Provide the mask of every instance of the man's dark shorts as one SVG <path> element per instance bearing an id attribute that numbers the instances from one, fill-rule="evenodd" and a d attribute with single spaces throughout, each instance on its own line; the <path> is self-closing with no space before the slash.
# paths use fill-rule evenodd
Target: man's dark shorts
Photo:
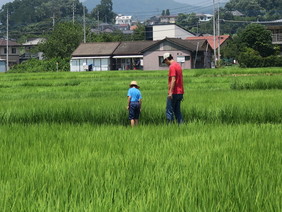
<path id="1" fill-rule="evenodd" d="M 135 119 L 139 119 L 140 113 L 140 103 L 138 102 L 132 102 L 130 103 L 129 112 L 129 120 Z"/>

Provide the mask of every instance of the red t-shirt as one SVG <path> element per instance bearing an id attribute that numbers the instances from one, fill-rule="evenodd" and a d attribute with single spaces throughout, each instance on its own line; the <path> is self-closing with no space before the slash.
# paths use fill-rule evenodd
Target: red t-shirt
<path id="1" fill-rule="evenodd" d="M 176 79 L 175 85 L 174 87 L 173 94 L 184 94 L 183 81 L 182 70 L 181 65 L 176 62 L 174 62 L 170 64 L 169 69 L 169 75 L 168 79 L 169 87 L 171 82 L 171 77 L 175 77 Z"/>

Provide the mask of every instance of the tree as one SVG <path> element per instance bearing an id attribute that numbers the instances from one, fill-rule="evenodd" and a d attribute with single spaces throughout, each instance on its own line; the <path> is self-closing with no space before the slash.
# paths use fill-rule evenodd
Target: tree
<path id="1" fill-rule="evenodd" d="M 48 20 L 55 14 L 57 18 L 60 17 L 72 16 L 72 9 L 73 3 L 76 7 L 76 14 L 82 15 L 83 11 L 83 7 L 79 0 L 48 0 L 50 1 L 42 0 L 16 0 L 12 2 L 3 5 L 2 9 L 3 9 L 0 13 L 0 22 L 6 23 L 6 18 L 7 8 L 9 11 L 9 23 L 11 28 L 17 27 L 17 26 L 21 27 L 32 23 L 36 23 L 48 19 Z"/>
<path id="2" fill-rule="evenodd" d="M 184 28 L 188 30 L 193 30 L 191 29 L 198 26 L 199 19 L 196 15 L 195 13 L 187 14 L 185 14 L 181 13 L 180 15 L 179 13 L 176 21 L 176 23 L 179 25 Z"/>
<path id="3" fill-rule="evenodd" d="M 70 23 L 72 22 L 69 22 L 65 23 L 61 23 L 56 25 L 53 32 L 47 37 L 47 41 L 40 45 L 39 48 L 44 54 L 44 57 L 48 58 L 48 59 L 57 57 L 58 58 L 65 58 L 70 57 L 72 53 L 77 47 L 81 42 L 83 39 L 83 30 L 81 25 Z"/>
<path id="4" fill-rule="evenodd" d="M 113 11 L 113 5 L 112 0 L 101 0 L 101 3 L 99 4 L 92 10 L 91 15 L 93 17 L 97 20 L 98 19 L 104 22 L 109 23 L 113 23 L 115 19 L 116 15 Z"/>
<path id="5" fill-rule="evenodd" d="M 257 24 L 250 24 L 241 32 L 237 35 L 240 37 L 241 44 L 245 45 L 246 47 L 251 48 L 258 52 L 263 57 L 269 56 L 275 53 L 275 50 L 273 45 L 272 42 L 271 32 L 264 27 L 263 25 Z"/>
<path id="6" fill-rule="evenodd" d="M 140 23 L 136 25 L 138 26 L 137 27 L 134 31 L 132 36 L 132 40 L 137 40 L 135 41 L 140 40 L 145 40 L 145 25 Z"/>
<path id="7" fill-rule="evenodd" d="M 167 16 L 170 16 L 170 10 L 168 8 L 165 13 Z"/>
<path id="8" fill-rule="evenodd" d="M 238 36 L 236 35 L 232 37 L 232 40 L 228 40 L 226 45 L 221 49 L 221 53 L 224 59 L 225 58 L 230 59 L 234 59 L 238 60 L 238 57 L 240 53 L 240 41 Z"/>

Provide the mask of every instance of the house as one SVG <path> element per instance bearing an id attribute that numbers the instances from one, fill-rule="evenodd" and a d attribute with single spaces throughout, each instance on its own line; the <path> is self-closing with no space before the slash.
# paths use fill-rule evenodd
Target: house
<path id="1" fill-rule="evenodd" d="M 154 16 L 152 17 L 147 20 L 145 25 L 149 25 L 150 26 L 158 24 L 160 24 L 160 16 Z"/>
<path id="2" fill-rule="evenodd" d="M 170 52 L 176 61 L 180 63 L 183 69 L 204 68 L 211 68 L 211 49 L 209 45 L 206 40 L 185 40 L 178 38 L 165 38 L 150 46 L 142 51 L 143 55 L 144 70 L 166 70 L 167 66 L 162 63 L 163 59 L 163 54 L 166 52 Z"/>
<path id="3" fill-rule="evenodd" d="M 160 25 L 147 26 L 146 29 L 146 40 L 161 40 L 167 37 L 181 38 L 184 39 L 188 37 L 194 37 L 195 35 L 194 33 L 190 32 L 179 26 L 175 24 L 158 24 Z"/>
<path id="4" fill-rule="evenodd" d="M 166 38 L 159 41 L 137 41 L 115 42 L 89 43 L 82 43 L 73 53 L 70 63 L 71 71 L 95 71 L 118 70 L 130 70 L 134 69 L 157 70 L 167 69 L 166 65 L 162 63 L 162 56 L 165 52 L 169 51 L 182 66 L 184 69 L 199 68 L 210 68 L 210 61 L 211 49 L 206 40 L 183 40 L 179 38 Z"/>
<path id="5" fill-rule="evenodd" d="M 129 31 L 130 29 L 130 25 L 128 24 L 118 24 L 120 25 L 115 25 L 116 29 L 120 30 L 121 31 Z"/>
<path id="6" fill-rule="evenodd" d="M 30 38 L 32 39 L 28 39 L 26 42 L 22 44 L 22 47 L 24 47 L 24 52 L 21 56 L 20 54 L 20 62 L 22 62 L 32 58 L 35 58 L 41 60 L 43 59 L 43 52 L 40 52 L 35 50 L 38 45 L 42 43 L 47 39 L 44 38 Z"/>
<path id="7" fill-rule="evenodd" d="M 84 43 L 80 44 L 76 50 L 72 53 L 72 55 L 70 63 L 70 67 L 71 67 L 70 71 L 74 72 L 87 71 L 101 71 L 112 70 L 112 57 L 113 53 L 120 44 L 120 42 L 97 42 L 93 43 Z"/>
<path id="8" fill-rule="evenodd" d="M 178 16 L 173 16 L 167 15 L 165 16 L 160 16 L 159 19 L 159 23 L 172 23 L 170 24 L 175 23 L 176 23 L 176 20 Z"/>
<path id="9" fill-rule="evenodd" d="M 230 11 L 231 14 L 236 17 L 240 17 L 244 16 L 244 14 L 237 10 L 233 10 L 235 11 Z"/>
<path id="10" fill-rule="evenodd" d="M 142 50 L 156 43 L 155 41 L 124 41 L 126 42 L 121 42 L 120 44 L 112 54 L 113 62 L 112 70 L 126 70 L 139 69 L 143 69 L 143 63 L 144 65 Z"/>
<path id="11" fill-rule="evenodd" d="M 212 49 L 212 50 L 217 49 L 218 49 L 219 45 L 220 47 L 224 47 L 226 45 L 227 41 L 227 40 L 231 39 L 230 35 L 221 35 L 219 36 L 205 36 L 191 37 L 187 37 L 186 40 L 207 40 L 207 41 Z"/>
<path id="12" fill-rule="evenodd" d="M 120 14 L 117 16 L 116 16 L 115 20 L 115 24 L 117 25 L 121 25 L 125 24 L 128 25 L 132 25 L 132 16 L 124 16 Z"/>
<path id="13" fill-rule="evenodd" d="M 8 66 L 10 67 L 14 65 L 19 64 L 19 59 L 20 49 L 21 45 L 13 41 L 10 41 L 9 39 L 8 44 Z M 0 39 L 0 59 L 5 60 L 6 60 L 7 54 L 7 41 L 4 39 Z"/>
<path id="14" fill-rule="evenodd" d="M 207 22 L 212 20 L 213 16 L 214 15 L 208 14 L 196 14 L 196 18 L 197 16 L 199 18 L 199 22 Z"/>
<path id="15" fill-rule="evenodd" d="M 267 29 L 271 31 L 272 37 L 272 43 L 280 46 L 280 53 L 282 56 L 282 19 L 278 20 L 272 21 L 270 21 L 254 22 L 256 23 L 264 25 Z"/>

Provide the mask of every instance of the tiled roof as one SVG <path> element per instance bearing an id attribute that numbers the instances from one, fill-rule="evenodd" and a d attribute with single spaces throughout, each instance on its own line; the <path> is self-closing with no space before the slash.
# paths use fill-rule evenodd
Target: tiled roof
<path id="1" fill-rule="evenodd" d="M 214 49 L 214 36 L 200 36 L 198 37 L 187 37 L 186 40 L 207 40 L 212 49 Z M 218 41 L 220 41 L 220 45 L 222 45 L 226 40 L 230 38 L 230 36 L 228 35 L 222 35 L 218 36 L 215 36 L 215 41 L 216 39 L 215 46 L 216 50 L 218 47 Z M 219 40 L 217 39 L 220 38 Z"/>
<path id="2" fill-rule="evenodd" d="M 94 43 L 83 43 L 79 45 L 77 49 L 73 52 L 72 56 L 90 56 L 94 55 L 105 56 L 112 55 L 116 48 L 119 46 L 120 42 L 96 42 Z"/>
<path id="3" fill-rule="evenodd" d="M 165 40 L 169 42 L 179 46 L 187 50 L 192 51 L 192 52 L 197 50 L 197 47 L 199 51 L 205 51 L 206 47 L 205 42 L 206 44 L 206 40 L 184 40 L 180 38 L 165 38 L 165 39 L 157 41 L 156 43 L 150 46 L 149 46 L 141 52 L 144 52 L 155 46 L 160 44 L 164 42 Z"/>
<path id="4" fill-rule="evenodd" d="M 166 38 L 159 41 L 135 41 L 113 42 L 106 42 L 88 43 L 84 43 L 80 44 L 78 48 L 74 51 L 72 55 L 73 57 L 78 56 L 108 56 L 129 55 L 141 55 L 148 50 L 165 41 L 167 41 L 192 52 L 197 50 L 201 51 L 205 51 L 207 47 L 207 41 L 202 39 L 200 40 L 185 40 L 178 38 Z"/>
<path id="5" fill-rule="evenodd" d="M 21 45 L 13 41 L 10 41 L 9 39 L 8 44 L 10 46 L 21 46 Z M 4 39 L 0 39 L 0 46 L 6 46 L 7 45 L 7 41 Z"/>
<path id="6" fill-rule="evenodd" d="M 113 54 L 116 55 L 135 55 L 142 54 L 141 51 L 157 42 L 155 41 L 129 41 L 125 42 L 121 42 L 117 49 L 115 50 Z"/>
<path id="7" fill-rule="evenodd" d="M 178 38 L 167 38 L 167 40 L 173 43 L 177 44 L 186 48 L 191 51 L 195 51 L 197 50 L 201 51 L 205 51 L 206 47 L 206 40 L 185 40 Z"/>

